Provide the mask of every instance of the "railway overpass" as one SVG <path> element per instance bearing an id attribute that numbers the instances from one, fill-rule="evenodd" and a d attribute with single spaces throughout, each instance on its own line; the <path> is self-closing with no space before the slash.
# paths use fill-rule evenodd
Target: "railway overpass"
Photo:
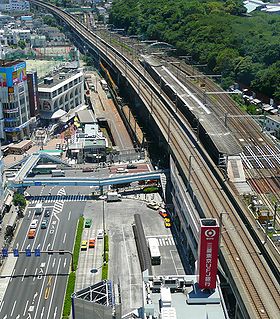
<path id="1" fill-rule="evenodd" d="M 228 279 L 230 283 L 238 304 L 236 318 L 278 318 L 280 313 L 279 288 L 279 269 L 274 266 L 266 250 L 259 239 L 254 228 L 243 211 L 241 205 L 217 168 L 192 132 L 183 114 L 177 110 L 174 104 L 162 91 L 156 84 L 145 76 L 145 69 L 133 63 L 119 52 L 68 14 L 55 7 L 36 0 L 30 2 L 52 11 L 57 16 L 64 22 L 75 36 L 81 47 L 86 47 L 90 53 L 95 55 L 97 60 L 106 63 L 118 77 L 127 83 L 139 97 L 157 126 L 167 144 L 184 187 L 192 197 L 193 203 L 199 213 L 206 217 L 219 218 L 222 213 L 227 213 L 227 231 L 223 232 L 221 240 L 222 244 L 220 258 L 221 265 L 229 271 Z M 182 227 L 188 228 L 183 216 L 181 216 Z M 247 230 L 244 224 L 250 225 Z M 233 235 L 230 230 L 235 230 Z"/>

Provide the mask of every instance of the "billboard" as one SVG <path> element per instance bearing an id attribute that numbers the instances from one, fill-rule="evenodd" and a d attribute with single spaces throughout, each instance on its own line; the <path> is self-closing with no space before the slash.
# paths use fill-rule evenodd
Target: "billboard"
<path id="1" fill-rule="evenodd" d="M 0 67 L 0 86 L 5 87 L 11 87 L 26 80 L 27 79 L 26 68 L 26 62 L 21 61 L 11 66 L 8 66 Z"/>
<path id="2" fill-rule="evenodd" d="M 220 229 L 216 219 L 201 219 L 200 222 L 199 245 L 198 275 L 199 277 L 198 281 L 200 289 L 216 289 L 216 282 L 218 262 L 219 242 L 219 235 Z"/>

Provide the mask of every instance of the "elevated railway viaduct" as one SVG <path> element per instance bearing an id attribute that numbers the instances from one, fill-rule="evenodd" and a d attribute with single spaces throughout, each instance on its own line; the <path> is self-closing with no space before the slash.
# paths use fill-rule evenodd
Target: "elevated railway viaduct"
<path id="1" fill-rule="evenodd" d="M 207 217 L 218 218 L 223 213 L 227 212 L 227 218 L 223 221 L 227 231 L 222 232 L 220 262 L 227 275 L 236 298 L 238 304 L 235 318 L 278 318 L 280 314 L 279 281 L 279 269 L 275 266 L 252 228 L 247 229 L 244 225 L 249 223 L 242 210 L 241 205 L 228 187 L 223 177 L 217 169 L 215 164 L 201 144 L 194 135 L 182 113 L 176 109 L 174 104 L 150 78 L 146 76 L 144 69 L 132 63 L 126 57 L 89 30 L 70 15 L 55 7 L 40 1 L 32 0 L 33 4 L 45 8 L 53 13 L 66 24 L 83 46 L 109 66 L 122 78 L 126 81 L 139 97 L 153 119 L 165 140 L 177 168 L 184 182 L 185 186 L 191 193 L 193 202 L 197 204 L 200 217 Z"/>

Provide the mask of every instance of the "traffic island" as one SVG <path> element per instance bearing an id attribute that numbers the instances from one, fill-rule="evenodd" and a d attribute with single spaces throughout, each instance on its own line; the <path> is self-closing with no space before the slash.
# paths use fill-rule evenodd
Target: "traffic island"
<path id="1" fill-rule="evenodd" d="M 71 269 L 71 273 L 70 273 L 68 278 L 64 301 L 63 314 L 62 318 L 64 319 L 69 318 L 71 311 L 71 302 L 72 304 L 71 297 L 74 292 L 76 276 L 76 271 L 78 263 L 82 235 L 84 222 L 84 218 L 82 215 L 79 219 L 76 234 L 74 248 L 73 257 L 73 269 Z"/>
<path id="2" fill-rule="evenodd" d="M 108 278 L 108 270 L 109 252 L 109 238 L 107 234 L 104 237 L 104 253 L 103 258 L 102 275 L 102 280 L 107 280 Z"/>

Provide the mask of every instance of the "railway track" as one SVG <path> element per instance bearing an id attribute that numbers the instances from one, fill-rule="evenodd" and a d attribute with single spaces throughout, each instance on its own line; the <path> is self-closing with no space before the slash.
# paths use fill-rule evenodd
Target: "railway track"
<path id="1" fill-rule="evenodd" d="M 43 3 L 39 1 L 32 0 L 33 3 L 38 4 L 54 11 L 66 22 L 71 26 L 83 37 L 104 51 L 106 46 L 107 57 L 114 61 L 117 68 L 124 74 L 125 70 L 130 83 L 139 94 L 143 101 L 151 112 L 157 118 L 159 127 L 172 146 L 172 151 L 175 157 L 184 171 L 187 173 L 191 158 L 193 188 L 197 188 L 197 196 L 207 217 L 219 217 L 220 212 L 226 211 L 229 217 L 225 219 L 226 232 L 222 234 L 222 252 L 229 264 L 241 293 L 243 292 L 244 302 L 251 318 L 278 318 L 280 315 L 280 297 L 279 286 L 270 270 L 267 266 L 258 249 L 252 240 L 247 230 L 242 224 L 238 215 L 211 171 L 203 159 L 199 150 L 193 144 L 195 137 L 189 131 L 189 127 L 180 113 L 176 115 L 171 102 L 166 100 L 159 90 L 151 84 L 149 85 L 145 79 L 139 77 L 143 75 L 143 70 L 135 70 L 131 65 L 124 61 L 124 57 L 120 54 L 116 54 L 113 50 L 100 40 L 96 41 L 95 36 L 81 25 L 72 17 L 55 7 Z M 151 108 L 151 96 L 152 92 L 158 99 Z M 170 120 L 175 117 L 177 121 L 173 120 L 170 126 Z M 169 104 L 169 110 L 165 107 Z M 186 137 L 187 134 L 190 138 Z"/>
<path id="2" fill-rule="evenodd" d="M 246 121 L 245 123 L 239 116 L 244 116 L 244 113 L 238 108 L 233 100 L 225 94 L 216 97 L 214 107 L 210 107 L 213 112 L 220 116 L 222 116 L 230 111 L 233 116 L 238 116 L 238 118 L 228 118 L 228 126 L 231 132 L 234 133 L 237 139 L 242 140 L 242 144 L 251 145 L 257 149 L 260 155 L 255 157 L 258 165 L 254 171 L 255 175 L 250 173 L 250 169 L 254 169 L 255 167 L 246 163 L 246 158 L 243 157 L 243 163 L 246 168 L 247 165 L 246 173 L 250 179 L 250 183 L 259 193 L 261 198 L 271 210 L 273 212 L 274 208 L 270 201 L 265 194 L 261 196 L 261 189 L 255 179 L 260 180 L 271 193 L 273 193 L 275 201 L 280 202 L 279 186 L 276 187 L 269 182 L 267 175 L 273 177 L 276 181 L 280 171 L 280 163 L 278 158 L 275 157 L 279 154 L 279 149 L 271 141 L 271 140 L 262 133 L 259 125 L 254 120 L 249 117 L 245 117 Z M 220 90 L 219 86 L 209 79 L 205 77 L 203 80 L 205 84 L 205 90 L 215 92 Z M 184 68 L 180 68 L 177 64 L 173 64 L 173 68 L 182 72 L 189 76 L 193 76 L 193 70 L 187 64 Z M 192 83 L 191 81 L 187 81 L 187 86 L 198 94 L 202 100 L 203 94 L 196 84 Z M 279 216 L 277 216 L 277 222 L 280 222 Z M 266 151 L 271 152 L 268 155 Z M 180 79 L 185 78 L 184 75 Z M 263 147 L 259 146 L 263 143 Z M 279 250 L 276 254 L 279 255 Z M 251 153 L 252 150 L 248 148 Z M 271 159 L 268 157 L 272 155 Z M 176 74 L 179 75 L 177 70 Z M 265 174 L 263 171 L 265 168 Z M 252 158 L 254 160 L 253 155 Z"/>

